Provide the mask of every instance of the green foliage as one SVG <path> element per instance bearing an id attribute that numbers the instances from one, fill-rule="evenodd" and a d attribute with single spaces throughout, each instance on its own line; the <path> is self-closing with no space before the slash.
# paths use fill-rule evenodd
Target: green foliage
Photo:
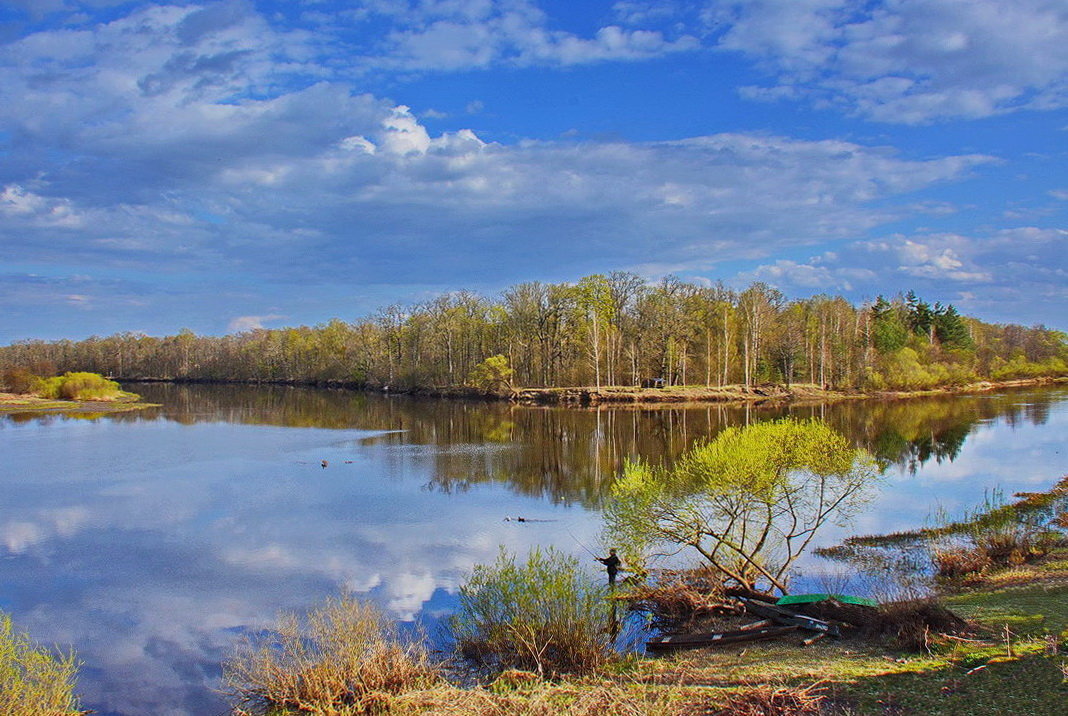
<path id="1" fill-rule="evenodd" d="M 908 336 L 908 329 L 903 312 L 900 308 L 889 303 L 880 295 L 872 307 L 873 331 L 872 339 L 876 350 L 882 353 L 891 353 L 905 347 Z"/>
<path id="2" fill-rule="evenodd" d="M 635 553 L 671 554 L 692 548 L 731 580 L 750 587 L 762 583 L 786 592 L 789 567 L 803 553 L 818 530 L 829 521 L 841 523 L 859 506 L 866 488 L 879 473 L 873 459 L 865 451 L 853 448 L 843 436 L 821 421 L 787 419 L 725 429 L 711 441 L 692 449 L 671 470 L 637 462 L 627 464 L 623 475 L 616 481 L 604 512 L 607 532 Z M 626 554 L 633 561 L 640 555 Z"/>
<path id="3" fill-rule="evenodd" d="M 86 372 L 68 372 L 63 375 L 49 378 L 39 378 L 34 387 L 34 392 L 42 398 L 73 400 L 114 400 L 122 395 L 121 388 L 117 382 L 109 380 L 98 374 Z"/>
<path id="4" fill-rule="evenodd" d="M 503 355 L 498 354 L 485 359 L 474 367 L 469 374 L 468 380 L 470 384 L 484 391 L 497 391 L 512 388 L 511 382 L 514 371 L 508 364 L 508 359 Z"/>
<path id="5" fill-rule="evenodd" d="M 515 557 L 502 549 L 493 565 L 477 565 L 468 581 L 460 589 L 460 606 L 451 623 L 458 647 L 464 655 L 494 669 L 518 669 L 537 672 L 546 677 L 592 672 L 616 658 L 607 628 L 613 616 L 611 604 L 605 598 L 605 590 L 580 568 L 577 559 L 554 550 L 532 549 L 524 563 L 517 564 Z"/>
<path id="6" fill-rule="evenodd" d="M 999 361 L 991 372 L 991 378 L 995 380 L 1005 380 L 1059 376 L 1068 373 L 1068 363 L 1060 357 L 1052 357 L 1042 362 L 1032 362 L 1022 355 L 1017 355 L 1007 361 Z"/>
<path id="7" fill-rule="evenodd" d="M 933 319 L 935 334 L 941 344 L 946 347 L 967 349 L 973 347 L 974 343 L 969 331 L 955 307 L 951 304 L 944 307 L 936 302 Z"/>
<path id="8" fill-rule="evenodd" d="M 957 386 L 979 381 L 979 376 L 966 364 L 922 360 L 918 351 L 908 346 L 887 355 L 881 356 L 877 362 L 877 369 L 869 371 L 867 378 L 868 387 L 878 390 L 890 389 L 907 390 L 921 390 L 944 386 Z"/>
<path id="9" fill-rule="evenodd" d="M 55 656 L 48 650 L 33 643 L 28 636 L 15 630 L 9 616 L 0 613 L 0 714 L 24 716 L 63 716 L 84 713 L 78 709 L 77 699 L 74 694 L 74 683 L 78 665 L 73 654 Z"/>

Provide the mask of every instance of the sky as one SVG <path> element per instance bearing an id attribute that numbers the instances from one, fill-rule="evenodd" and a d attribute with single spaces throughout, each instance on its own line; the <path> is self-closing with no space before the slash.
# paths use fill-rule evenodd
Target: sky
<path id="1" fill-rule="evenodd" d="M 860 302 L 909 290 L 988 321 L 1068 328 L 1068 7 L 1066 0 L 710 0 L 589 2 L 520 0 L 231 0 L 164 3 L 116 0 L 0 0 L 0 340 L 82 338 L 127 331 L 161 335 L 187 328 L 205 334 L 362 318 L 389 304 L 413 305 L 462 288 L 491 295 L 523 281 L 574 281 L 587 274 L 631 270 L 653 282 L 667 275 L 739 288 L 764 280 L 794 299 L 829 292 Z"/>

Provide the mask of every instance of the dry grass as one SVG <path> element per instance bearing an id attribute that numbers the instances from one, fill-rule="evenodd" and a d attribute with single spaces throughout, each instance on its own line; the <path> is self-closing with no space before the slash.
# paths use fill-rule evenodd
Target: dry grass
<path id="1" fill-rule="evenodd" d="M 15 716 L 72 716 L 83 713 L 78 707 L 77 699 L 74 694 L 74 682 L 78 665 L 73 654 L 55 655 L 48 650 L 33 643 L 28 636 L 15 630 L 10 617 L 0 614 L 0 714 Z"/>
<path id="2" fill-rule="evenodd" d="M 391 621 L 374 607 L 346 596 L 328 601 L 324 607 L 311 613 L 304 624 L 294 615 L 282 615 L 270 638 L 244 643 L 224 666 L 225 679 L 234 703 L 234 714 L 264 714 L 290 711 L 334 715 L 377 713 L 387 709 L 398 694 L 428 687 L 442 679 L 422 644 L 401 642 Z"/>
<path id="3" fill-rule="evenodd" d="M 705 711 L 699 713 L 712 713 L 716 716 L 799 716 L 822 713 L 822 705 L 825 699 L 823 682 L 817 682 L 804 687 L 761 683 L 752 685 L 742 690 L 729 695 L 725 707 L 714 712 Z"/>
<path id="4" fill-rule="evenodd" d="M 407 716 L 411 714 L 432 714 L 436 716 L 556 716 L 563 713 L 572 716 L 678 716 L 692 712 L 688 707 L 693 699 L 683 689 L 654 689 L 639 685 L 610 682 L 579 682 L 545 683 L 532 674 L 533 680 L 517 688 L 497 683 L 485 689 L 461 689 L 449 686 L 404 695 L 395 701 L 390 713 L 395 716 Z"/>
<path id="5" fill-rule="evenodd" d="M 991 559 L 980 549 L 952 549 L 950 550 L 932 550 L 932 561 L 938 577 L 966 586 L 971 583 L 980 580 L 983 574 L 992 564 Z"/>

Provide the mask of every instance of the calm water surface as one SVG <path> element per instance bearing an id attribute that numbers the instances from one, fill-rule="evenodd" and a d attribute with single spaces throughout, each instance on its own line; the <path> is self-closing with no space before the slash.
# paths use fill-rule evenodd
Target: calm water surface
<path id="1" fill-rule="evenodd" d="M 687 447 L 729 425 L 779 417 L 781 410 L 714 406 L 664 410 L 569 410 L 407 399 L 311 389 L 144 385 L 133 388 L 163 408 L 102 418 L 0 415 L 0 606 L 39 641 L 73 647 L 84 664 L 78 681 L 84 704 L 102 714 L 222 714 L 219 665 L 236 637 L 268 625 L 280 610 L 303 611 L 344 587 L 377 602 L 402 621 L 432 623 L 453 608 L 457 588 L 474 564 L 493 561 L 499 546 L 522 553 L 533 545 L 553 545 L 597 567 L 578 543 L 599 544 L 599 503 L 626 457 L 671 462 Z M 1063 444 L 1068 431 L 1068 388 L 1051 388 L 976 396 L 892 402 L 856 402 L 794 410 L 794 414 L 822 416 L 881 459 L 887 474 L 869 506 L 848 529 L 829 528 L 818 541 L 830 545 L 851 533 L 880 533 L 923 525 L 937 508 L 954 515 L 983 501 L 985 491 L 1045 490 L 1068 470 Z M 811 556 L 804 565 L 807 575 L 838 568 Z"/>

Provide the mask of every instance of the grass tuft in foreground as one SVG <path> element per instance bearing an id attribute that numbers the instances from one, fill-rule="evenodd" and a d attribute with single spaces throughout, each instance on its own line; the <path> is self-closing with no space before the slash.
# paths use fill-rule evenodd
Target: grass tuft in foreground
<path id="1" fill-rule="evenodd" d="M 312 612 L 303 624 L 295 615 L 283 615 L 269 636 L 242 644 L 232 659 L 224 665 L 224 676 L 237 714 L 276 714 L 294 712 L 346 715 L 385 712 L 398 694 L 426 688 L 440 681 L 438 669 L 421 643 L 402 643 L 391 620 L 374 607 L 346 595 L 327 602 L 325 606 Z"/>
<path id="2" fill-rule="evenodd" d="M 15 630 L 11 618 L 0 613 L 0 713 L 21 716 L 71 716 L 84 713 L 78 707 L 78 701 L 74 694 L 74 684 L 78 665 L 73 654 L 57 655 L 31 641 L 28 635 Z"/>

